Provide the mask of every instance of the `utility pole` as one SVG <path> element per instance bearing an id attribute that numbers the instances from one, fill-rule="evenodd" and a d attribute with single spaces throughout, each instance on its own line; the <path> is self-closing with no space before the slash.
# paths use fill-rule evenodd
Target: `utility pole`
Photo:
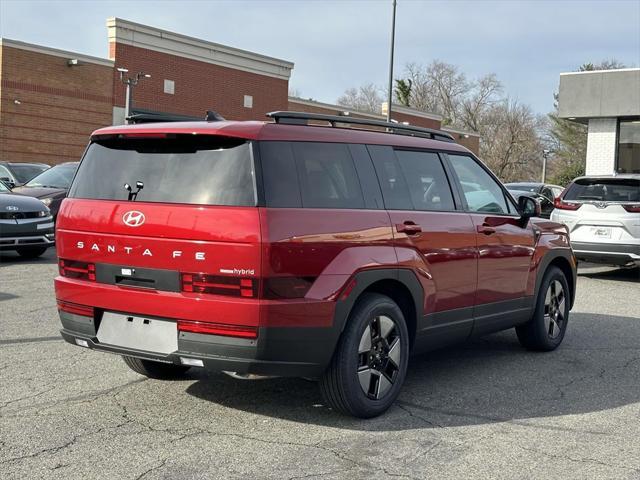
<path id="1" fill-rule="evenodd" d="M 550 150 L 544 148 L 543 152 L 543 156 L 542 177 L 542 183 L 546 183 L 546 170 L 548 157 L 551 152 Z"/>
<path id="2" fill-rule="evenodd" d="M 394 53 L 395 31 L 395 27 L 396 9 L 397 1 L 393 0 L 392 20 L 391 31 L 390 56 L 389 70 L 388 91 L 387 114 L 387 122 L 391 121 L 392 102 L 393 94 L 393 75 Z"/>
<path id="3" fill-rule="evenodd" d="M 134 76 L 125 78 L 125 74 L 128 73 L 128 69 L 124 68 L 117 68 L 117 70 L 120 74 L 120 79 L 123 84 L 126 85 L 125 100 L 125 123 L 128 123 L 128 119 L 131 115 L 132 99 L 132 88 L 137 85 L 142 78 L 151 78 L 151 75 L 143 72 L 139 72 Z"/>

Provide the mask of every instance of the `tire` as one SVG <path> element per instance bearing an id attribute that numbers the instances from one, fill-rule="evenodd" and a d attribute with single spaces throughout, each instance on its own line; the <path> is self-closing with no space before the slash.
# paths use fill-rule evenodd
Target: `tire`
<path id="1" fill-rule="evenodd" d="M 123 356 L 124 363 L 135 372 L 150 378 L 159 379 L 174 379 L 179 378 L 185 374 L 190 368 L 189 366 L 185 366 L 158 362 L 127 356 Z"/>
<path id="2" fill-rule="evenodd" d="M 403 313 L 393 300 L 381 294 L 365 293 L 358 301 L 351 313 L 337 346 L 330 364 L 320 380 L 320 388 L 326 404 L 339 412 L 361 418 L 370 418 L 382 414 L 393 404 L 399 393 L 405 378 L 409 354 L 409 336 Z"/>
<path id="3" fill-rule="evenodd" d="M 23 247 L 16 249 L 17 254 L 26 259 L 31 259 L 36 258 L 42 255 L 47 249 L 47 247 Z"/>
<path id="4" fill-rule="evenodd" d="M 560 345 L 563 339 L 568 325 L 570 304 L 570 292 L 565 275 L 559 268 L 552 266 L 545 273 L 538 292 L 534 314 L 531 321 L 523 325 L 516 327 L 516 332 L 521 345 L 529 350 L 542 351 L 552 351 Z"/>

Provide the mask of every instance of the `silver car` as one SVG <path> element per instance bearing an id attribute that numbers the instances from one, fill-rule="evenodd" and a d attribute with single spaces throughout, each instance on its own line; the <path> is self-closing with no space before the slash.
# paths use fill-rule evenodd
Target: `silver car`
<path id="1" fill-rule="evenodd" d="M 572 246 L 578 260 L 599 263 L 622 266 L 640 265 L 640 175 L 629 175 L 580 177 L 575 179 L 555 201 L 550 220 L 567 225 Z"/>

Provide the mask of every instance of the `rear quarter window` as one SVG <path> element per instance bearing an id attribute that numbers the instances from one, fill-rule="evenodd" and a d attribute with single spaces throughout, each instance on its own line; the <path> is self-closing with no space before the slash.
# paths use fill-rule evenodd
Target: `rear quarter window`
<path id="1" fill-rule="evenodd" d="M 255 206 L 257 202 L 254 166 L 250 143 L 245 140 L 213 136 L 171 135 L 167 138 L 107 138 L 91 143 L 79 168 L 69 193 L 70 197 L 78 198 L 112 200 L 128 200 L 128 194 L 123 185 L 127 183 L 135 188 L 136 182 L 141 181 L 145 185 L 135 200 L 148 202 L 232 206 Z"/>
<path id="2" fill-rule="evenodd" d="M 362 190 L 351 153 L 347 144 L 307 142 L 262 142 L 260 152 L 266 205 L 270 207 L 362 209 L 365 205 Z"/>

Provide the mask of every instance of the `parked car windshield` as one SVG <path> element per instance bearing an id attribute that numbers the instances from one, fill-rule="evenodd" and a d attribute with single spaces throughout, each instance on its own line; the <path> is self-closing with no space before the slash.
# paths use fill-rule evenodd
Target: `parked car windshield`
<path id="1" fill-rule="evenodd" d="M 8 193 L 11 191 L 1 180 L 0 183 L 0 193 Z"/>
<path id="2" fill-rule="evenodd" d="M 609 179 L 595 178 L 586 178 L 576 180 L 567 191 L 563 200 L 590 201 L 627 202 L 636 202 L 640 201 L 640 179 L 624 178 L 613 178 Z"/>
<path id="3" fill-rule="evenodd" d="M 90 199 L 117 200 L 129 200 L 129 192 L 123 184 L 129 184 L 133 191 L 137 191 L 136 182 L 142 182 L 143 186 L 134 200 L 142 202 L 176 203 L 210 205 L 245 206 L 256 206 L 255 176 L 250 143 L 243 139 L 214 136 L 171 135 L 165 138 L 121 138 L 111 137 L 92 142 L 85 155 L 69 193 L 70 197 Z"/>
<path id="4" fill-rule="evenodd" d="M 53 188 L 68 189 L 70 185 L 78 165 L 76 162 L 72 164 L 64 164 L 55 166 L 43 172 L 32 179 L 25 185 L 28 187 L 46 187 Z"/>
<path id="5" fill-rule="evenodd" d="M 48 170 L 49 167 L 43 165 L 23 164 L 12 164 L 11 167 L 12 172 L 17 181 L 22 184 L 27 182 L 34 177 L 44 171 Z"/>

